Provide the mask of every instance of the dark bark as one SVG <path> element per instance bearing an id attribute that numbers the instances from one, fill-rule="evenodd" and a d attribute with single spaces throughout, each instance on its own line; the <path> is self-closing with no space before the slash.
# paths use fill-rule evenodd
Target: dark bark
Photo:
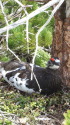
<path id="1" fill-rule="evenodd" d="M 63 49 L 62 56 L 63 57 L 62 60 L 64 62 L 62 66 L 63 74 L 63 78 L 65 79 L 66 85 L 70 86 L 70 18 L 66 18 L 64 22 L 63 28 L 63 32 L 64 36 L 62 37 L 64 38 L 63 41 L 64 39 L 62 46 L 62 51 Z"/>
<path id="2" fill-rule="evenodd" d="M 66 12 L 65 14 L 66 10 L 66 3 L 64 2 L 63 4 L 55 15 L 55 28 L 53 40 L 52 47 L 52 56 L 56 56 L 60 58 L 61 62 L 61 65 L 60 70 L 62 74 L 62 78 L 64 83 L 68 86 L 70 86 L 70 18 L 66 18 Z"/>

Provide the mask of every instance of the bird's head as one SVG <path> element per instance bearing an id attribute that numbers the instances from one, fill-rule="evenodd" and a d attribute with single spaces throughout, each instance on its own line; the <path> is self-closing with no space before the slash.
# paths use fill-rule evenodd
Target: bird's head
<path id="1" fill-rule="evenodd" d="M 54 70 L 58 69 L 60 65 L 60 61 L 59 58 L 55 57 L 54 58 L 50 58 L 50 59 L 47 64 L 47 67 Z"/>

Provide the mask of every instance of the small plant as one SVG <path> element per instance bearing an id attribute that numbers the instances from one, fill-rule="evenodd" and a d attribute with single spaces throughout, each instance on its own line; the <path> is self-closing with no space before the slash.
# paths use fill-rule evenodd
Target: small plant
<path id="1" fill-rule="evenodd" d="M 4 119 L 0 119 L 0 125 L 12 125 L 12 122 L 8 120 L 5 118 Z"/>
<path id="2" fill-rule="evenodd" d="M 1 56 L 3 57 L 0 57 L 0 61 L 4 61 L 2 62 L 6 61 L 5 62 L 10 60 L 9 57 L 5 56 Z"/>
<path id="3" fill-rule="evenodd" d="M 35 64 L 41 66 L 42 67 L 46 67 L 47 63 L 48 59 L 49 61 L 50 55 L 51 54 L 49 54 L 43 50 L 41 49 L 39 49 L 35 60 Z"/>
<path id="4" fill-rule="evenodd" d="M 63 125 L 70 125 L 70 110 L 66 110 L 68 111 L 65 113 L 64 112 L 64 117 L 65 119 L 63 123 Z"/>

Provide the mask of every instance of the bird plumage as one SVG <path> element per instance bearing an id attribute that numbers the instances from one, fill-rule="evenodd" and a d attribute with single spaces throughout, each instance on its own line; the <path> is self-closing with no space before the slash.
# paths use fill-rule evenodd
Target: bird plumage
<path id="1" fill-rule="evenodd" d="M 16 61 L 12 61 L 5 63 L 0 63 L 0 70 L 5 80 L 12 86 L 13 86 L 21 91 L 29 93 L 33 93 L 38 92 L 42 94 L 46 94 L 48 95 L 53 93 L 61 89 L 61 83 L 62 83 L 60 75 L 58 68 L 59 67 L 59 63 L 60 63 L 58 59 L 53 59 L 55 58 L 51 59 L 48 62 L 48 64 L 46 68 L 42 68 L 38 66 L 34 65 L 34 71 L 33 69 L 34 76 L 33 74 L 33 78 L 31 81 L 32 66 L 31 64 L 22 62 L 21 63 Z M 50 68 L 53 67 L 56 66 L 55 68 Z M 39 91 L 41 88 L 41 92 Z M 39 83 L 39 87 L 38 85 Z"/>

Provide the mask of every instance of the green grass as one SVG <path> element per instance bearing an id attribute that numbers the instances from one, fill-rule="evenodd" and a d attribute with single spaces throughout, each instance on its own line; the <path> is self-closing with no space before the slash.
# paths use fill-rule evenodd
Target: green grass
<path id="1" fill-rule="evenodd" d="M 61 92 L 51 95 L 47 97 L 47 96 L 37 94 L 29 95 L 28 94 L 22 95 L 18 92 L 15 92 L 17 91 L 10 89 L 12 90 L 8 90 L 7 87 L 5 89 L 1 89 L 0 92 L 0 111 L 8 113 L 13 114 L 20 118 L 26 118 L 24 117 L 28 118 L 28 123 L 29 121 L 30 125 L 35 125 L 37 124 L 35 120 L 35 118 L 45 113 L 46 114 L 50 114 L 54 116 L 58 116 L 58 120 L 59 119 L 59 115 L 60 113 L 60 117 L 64 118 L 63 117 L 63 112 L 67 111 L 67 110 L 69 107 L 70 98 L 70 94 L 68 93 L 61 93 Z M 8 118 L 9 116 L 3 119 L 2 118 L 1 114 L 0 117 L 0 125 L 3 125 L 3 122 L 5 122 L 5 125 L 13 125 L 13 124 Z M 67 125 L 66 123 L 65 125 Z"/>

